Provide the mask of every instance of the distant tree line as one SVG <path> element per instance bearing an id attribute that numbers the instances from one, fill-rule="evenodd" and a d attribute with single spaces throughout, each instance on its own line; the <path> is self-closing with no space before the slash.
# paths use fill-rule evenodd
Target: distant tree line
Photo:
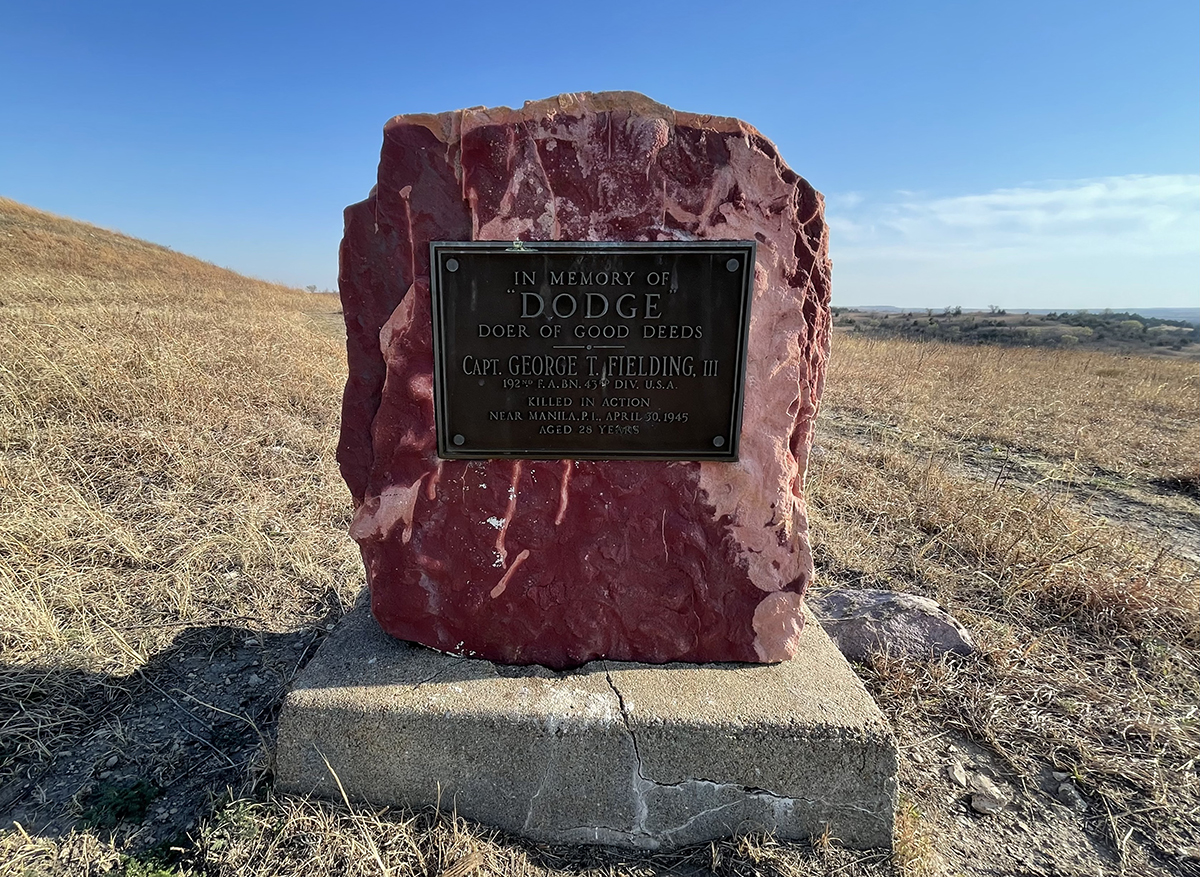
<path id="1" fill-rule="evenodd" d="M 1200 327 L 1187 321 L 1162 319 L 1128 312 L 1115 312 L 1108 310 L 1098 313 L 1083 310 L 1074 312 L 1052 313 L 1046 315 L 1047 321 L 1092 331 L 1096 341 L 1111 339 L 1129 339 L 1140 335 L 1143 342 L 1151 346 L 1168 347 L 1177 350 L 1200 341 Z"/>
<path id="2" fill-rule="evenodd" d="M 1184 321 L 1146 317 L 1126 312 L 1093 313 L 1085 311 L 1046 314 L 1010 314 L 994 305 L 988 312 L 963 313 L 961 307 L 953 306 L 938 312 L 928 308 L 923 312 L 882 312 L 832 308 L 836 324 L 841 328 L 878 337 L 944 341 L 971 344 L 992 344 L 1006 346 L 1068 346 L 1105 344 L 1124 349 L 1151 347 L 1169 347 L 1176 350 L 1200 341 L 1200 327 Z"/>
<path id="3" fill-rule="evenodd" d="M 1114 324 L 1137 322 L 1147 329 L 1164 326 L 1190 330 L 1200 330 L 1200 327 L 1186 321 L 1161 319 L 1128 312 L 1115 312 L 1108 310 L 1098 313 L 1093 313 L 1087 310 L 1073 312 L 1051 313 L 1044 315 L 1046 319 L 1068 325 L 1090 327 L 1094 329 L 1101 329 Z"/>

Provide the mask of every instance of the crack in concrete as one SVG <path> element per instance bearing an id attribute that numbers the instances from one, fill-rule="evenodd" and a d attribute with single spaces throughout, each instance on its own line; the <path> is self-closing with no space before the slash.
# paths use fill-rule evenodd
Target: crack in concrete
<path id="1" fill-rule="evenodd" d="M 821 799 L 795 798 L 759 788 L 701 778 L 689 778 L 672 783 L 659 782 L 645 775 L 645 766 L 624 698 L 611 676 L 611 672 L 605 671 L 605 678 L 617 699 L 625 729 L 631 741 L 634 757 L 634 769 L 631 787 L 634 810 L 633 824 L 629 830 L 605 829 L 635 841 L 639 838 L 650 842 L 656 847 L 684 832 L 694 824 L 710 816 L 755 802 L 765 805 L 777 827 L 790 820 L 798 801 L 814 809 L 827 809 L 828 803 Z M 709 798 L 732 793 L 734 798 L 694 814 L 681 824 L 656 831 L 647 828 L 650 804 L 646 794 L 667 789 L 696 793 L 703 791 Z M 871 813 L 870 808 L 854 807 L 849 808 Z M 581 827 L 580 830 L 596 831 L 595 827 Z"/>
<path id="2" fill-rule="evenodd" d="M 606 670 L 605 678 L 617 699 L 624 726 L 630 738 L 634 754 L 634 771 L 631 785 L 634 807 L 632 835 L 648 835 L 645 826 L 648 815 L 648 804 L 645 798 L 645 792 L 654 787 L 654 783 L 643 774 L 643 764 L 636 736 L 633 731 L 628 711 L 623 696 L 612 679 L 611 672 Z"/>
<path id="3" fill-rule="evenodd" d="M 532 824 L 536 802 L 545 789 L 553 771 L 554 765 L 554 758 L 547 758 L 546 770 L 538 787 L 530 799 L 529 806 L 526 819 L 523 825 L 523 830 L 528 832 Z"/>

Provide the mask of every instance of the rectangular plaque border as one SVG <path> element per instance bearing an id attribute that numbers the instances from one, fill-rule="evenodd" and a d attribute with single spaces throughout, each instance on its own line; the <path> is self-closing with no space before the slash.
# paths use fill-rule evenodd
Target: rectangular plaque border
<path id="1" fill-rule="evenodd" d="M 738 462 L 744 404 L 749 329 L 758 242 L 751 240 L 703 240 L 698 241 L 543 241 L 521 242 L 486 241 L 431 241 L 429 245 L 432 347 L 434 372 L 433 387 L 437 456 L 447 460 L 526 459 L 539 460 L 686 461 Z M 659 452 L 651 451 L 614 452 L 605 450 L 564 452 L 548 448 L 507 449 L 477 448 L 466 450 L 456 448 L 448 441 L 447 396 L 443 343 L 445 327 L 439 256 L 453 251 L 474 250 L 485 252 L 525 254 L 548 250 L 561 250 L 570 252 L 615 250 L 634 253 L 652 253 L 672 249 L 701 253 L 740 251 L 745 252 L 747 269 L 743 277 L 742 295 L 736 356 L 737 369 L 730 415 L 731 439 L 729 447 L 702 451 Z"/>

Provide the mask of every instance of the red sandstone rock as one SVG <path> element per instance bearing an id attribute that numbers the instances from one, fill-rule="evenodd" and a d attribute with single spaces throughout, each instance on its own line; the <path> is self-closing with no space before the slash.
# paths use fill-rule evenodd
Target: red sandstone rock
<path id="1" fill-rule="evenodd" d="M 357 507 L 350 533 L 362 547 L 375 617 L 389 634 L 446 651 L 564 669 L 597 658 L 654 662 L 779 661 L 793 656 L 802 624 L 801 599 L 813 573 L 802 484 L 829 347 L 830 266 L 821 196 L 784 164 L 769 140 L 739 120 L 681 113 L 632 93 L 562 95 L 514 110 L 503 108 L 396 117 L 386 125 L 377 185 L 368 199 L 347 209 L 339 279 L 347 328 L 350 375 L 345 392 L 339 462 Z M 758 240 L 740 462 L 442 461 L 435 454 L 428 244 L 432 240 Z"/>

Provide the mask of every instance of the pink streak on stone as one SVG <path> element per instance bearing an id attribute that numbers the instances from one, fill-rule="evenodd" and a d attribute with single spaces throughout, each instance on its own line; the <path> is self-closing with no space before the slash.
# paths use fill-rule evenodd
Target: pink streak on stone
<path id="1" fill-rule="evenodd" d="M 499 557 L 502 567 L 507 565 L 507 552 L 505 546 L 505 538 L 509 527 L 516 512 L 518 487 L 521 475 L 522 465 L 521 460 L 514 460 L 512 464 L 512 471 L 506 511 L 495 544 L 495 549 Z"/>
<path id="2" fill-rule="evenodd" d="M 783 163 L 771 142 L 739 120 L 681 113 L 632 93 L 562 95 L 515 110 L 503 108 L 396 117 L 385 127 L 377 185 L 366 201 L 347 209 L 339 278 L 346 322 L 349 367 L 338 460 L 357 507 L 352 530 L 364 557 L 375 616 L 390 634 L 452 652 L 458 647 L 493 660 L 566 668 L 597 658 L 650 661 L 777 661 L 794 654 L 802 594 L 813 576 L 802 481 L 825 377 L 830 331 L 828 242 L 820 195 Z M 519 238 L 527 240 L 758 240 L 740 459 L 739 463 L 552 461 L 470 461 L 439 461 L 434 430 L 428 241 Z M 521 560 L 522 585 L 494 602 L 497 548 Z M 484 521 L 507 509 L 498 540 Z M 515 559 L 501 580 L 511 584 Z"/>
<path id="3" fill-rule="evenodd" d="M 426 498 L 431 501 L 437 500 L 437 485 L 442 473 L 443 467 L 443 461 L 439 460 L 435 470 L 427 482 Z"/>
<path id="4" fill-rule="evenodd" d="M 498 583 L 489 593 L 490 597 L 494 599 L 500 596 L 505 590 L 510 580 L 521 564 L 528 558 L 530 553 L 529 549 L 523 549 L 516 557 L 511 566 L 502 577 Z"/>
<path id="5" fill-rule="evenodd" d="M 560 491 L 558 511 L 554 522 L 556 526 L 562 525 L 568 507 L 569 495 L 569 487 L 573 466 L 573 461 L 569 460 L 562 460 L 563 469 L 560 487 Z"/>
<path id="6" fill-rule="evenodd" d="M 411 539 L 413 524 L 413 514 L 423 477 L 408 487 L 393 486 L 386 489 L 377 497 L 373 498 L 359 507 L 356 512 L 350 528 L 350 535 L 355 539 L 378 538 L 386 538 L 390 536 L 396 524 L 403 520 L 405 526 L 402 535 L 402 542 L 407 543 Z"/>

